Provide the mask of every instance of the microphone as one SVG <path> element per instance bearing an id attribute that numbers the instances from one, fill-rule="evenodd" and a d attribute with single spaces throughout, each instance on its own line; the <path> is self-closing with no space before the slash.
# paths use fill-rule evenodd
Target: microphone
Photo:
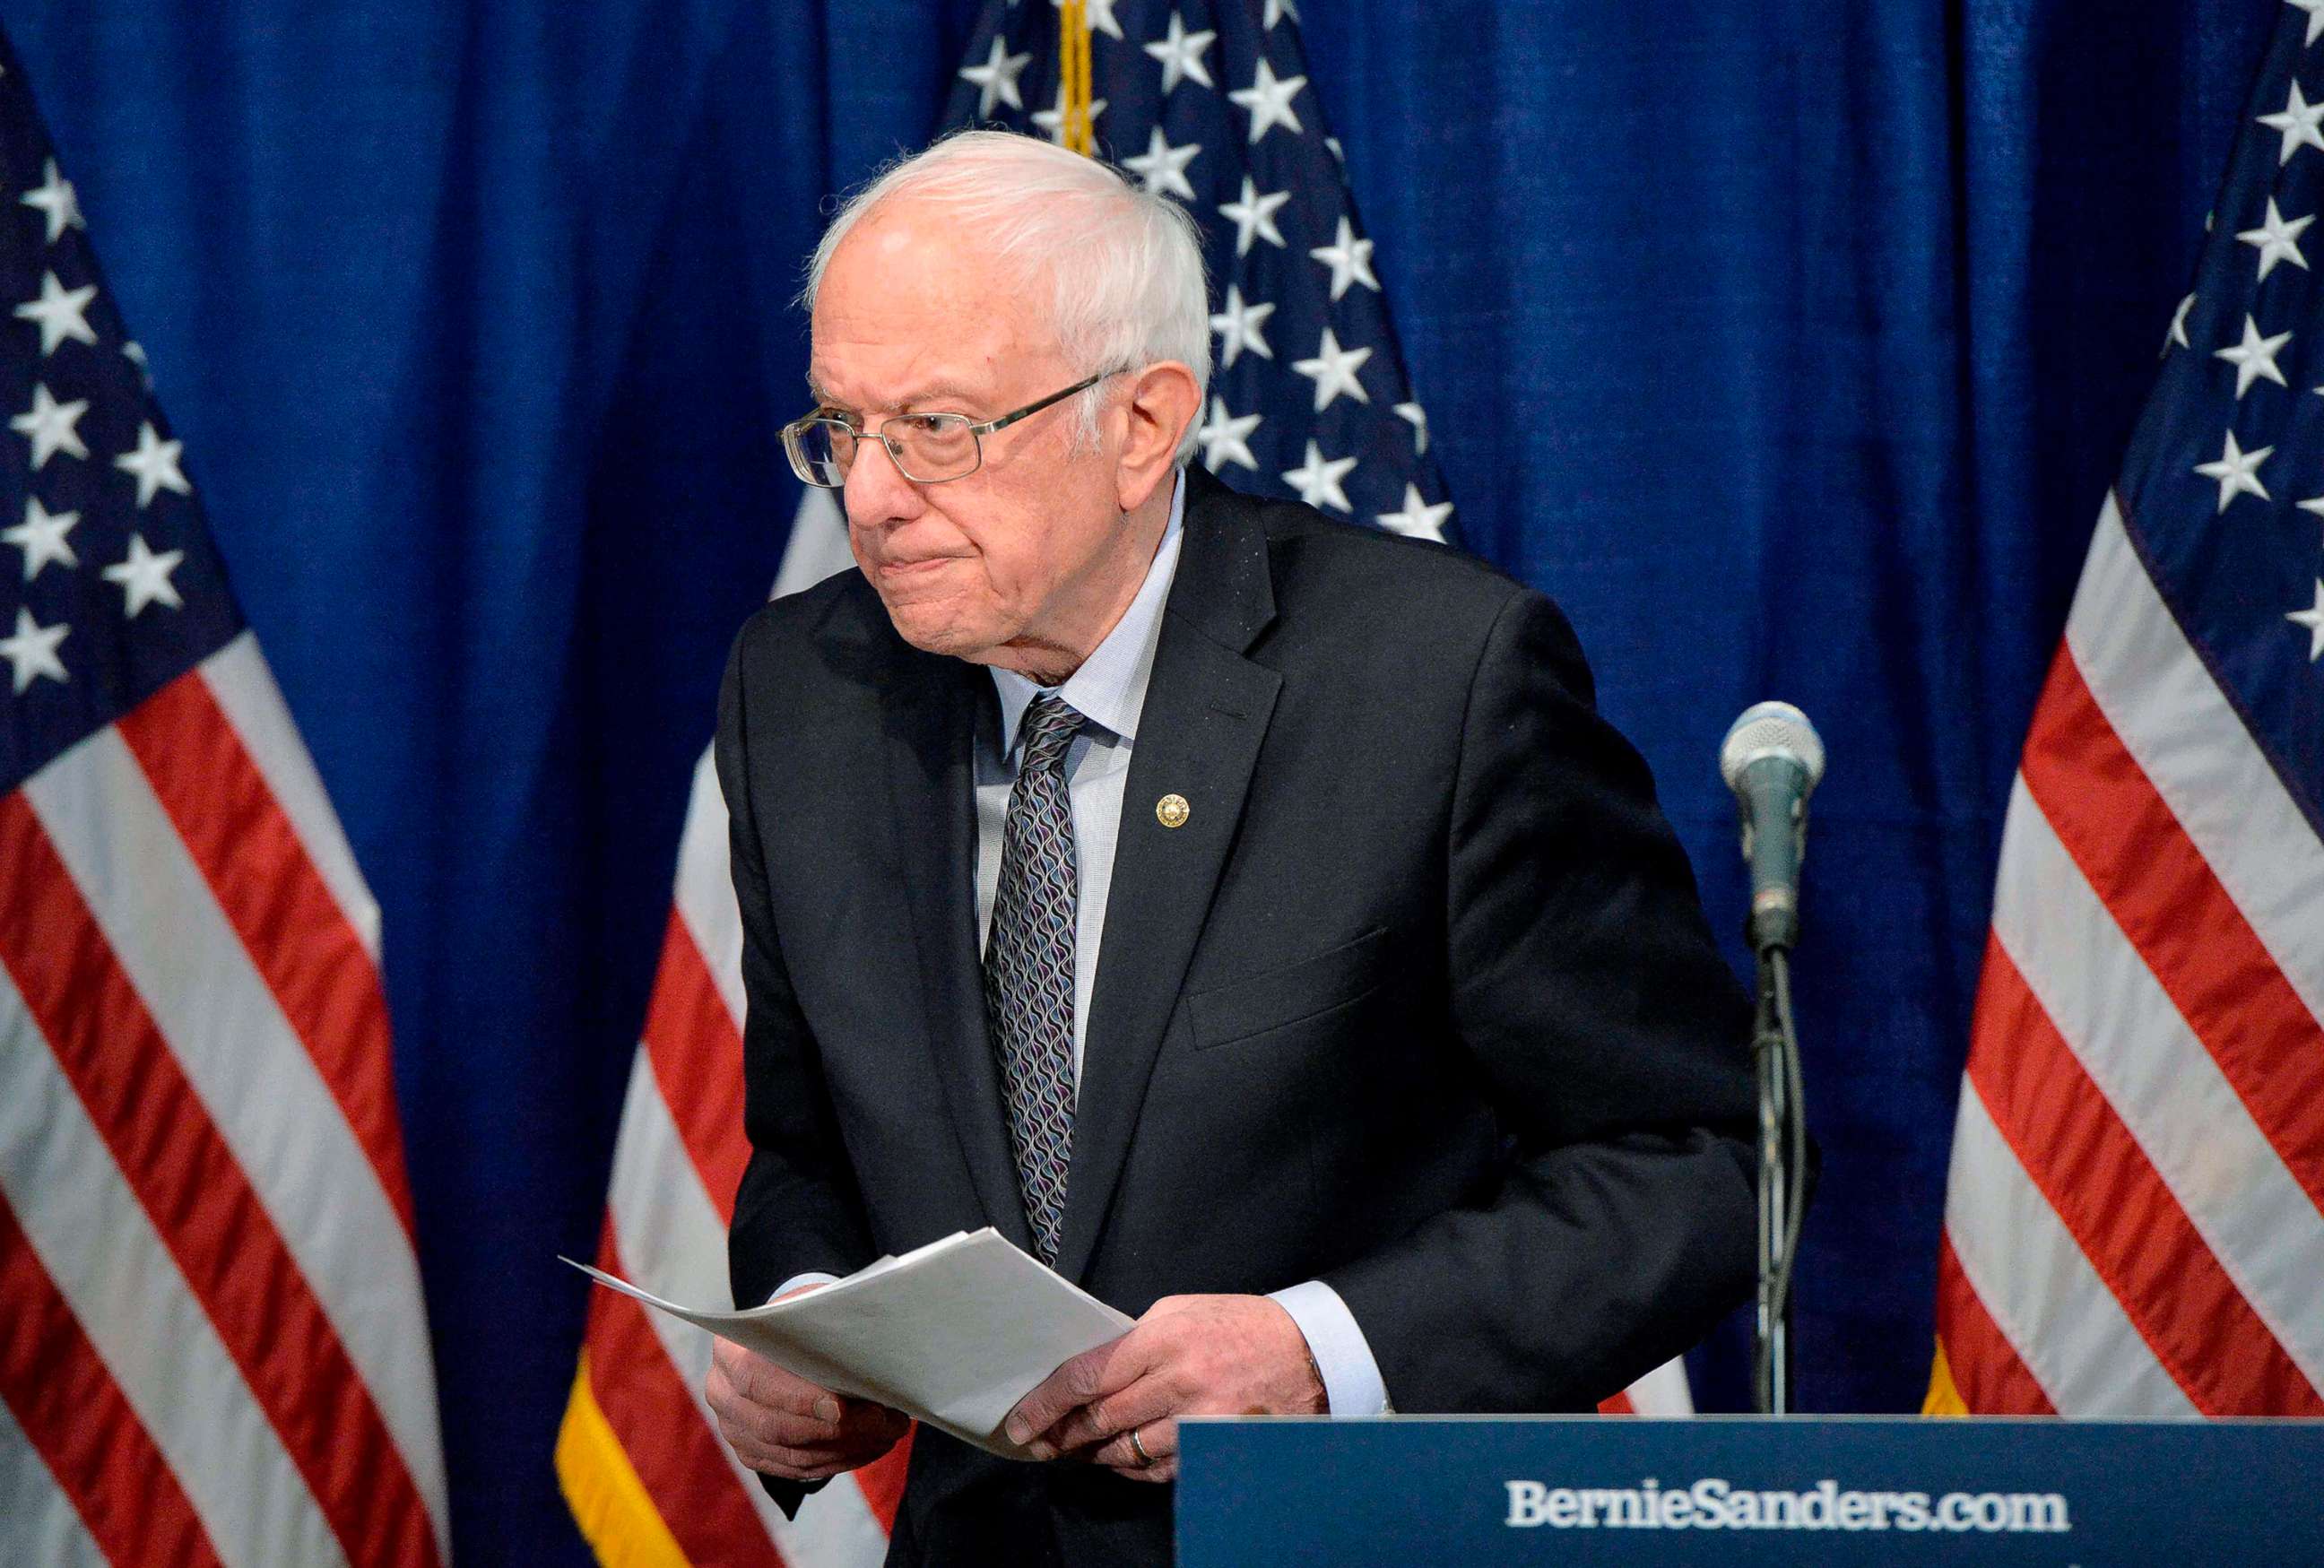
<path id="1" fill-rule="evenodd" d="M 1767 700 L 1745 710 L 1730 728 L 1720 748 L 1720 774 L 1738 798 L 1742 830 L 1741 851 L 1751 869 L 1752 896 L 1747 927 L 1748 938 L 1755 953 L 1793 946 L 1798 936 L 1797 881 L 1804 844 L 1806 801 L 1825 771 L 1823 743 L 1803 712 L 1789 704 Z"/>

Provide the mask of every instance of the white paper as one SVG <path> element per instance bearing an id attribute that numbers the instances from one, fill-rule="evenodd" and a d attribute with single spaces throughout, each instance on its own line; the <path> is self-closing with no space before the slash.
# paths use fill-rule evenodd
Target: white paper
<path id="1" fill-rule="evenodd" d="M 1133 1320 L 1085 1293 L 989 1228 L 950 1236 L 899 1257 L 885 1258 L 842 1280 L 775 1303 L 739 1311 L 699 1310 L 662 1299 L 595 1268 L 564 1259 L 607 1287 L 749 1350 L 835 1393 L 878 1401 L 1003 1458 L 1027 1458 L 1000 1430 L 1008 1411 L 1063 1361 L 1121 1335 Z"/>

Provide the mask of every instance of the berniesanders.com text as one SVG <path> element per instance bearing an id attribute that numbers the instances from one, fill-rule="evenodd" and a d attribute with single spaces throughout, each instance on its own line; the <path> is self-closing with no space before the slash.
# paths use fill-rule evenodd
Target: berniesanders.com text
<path id="1" fill-rule="evenodd" d="M 2024 1533 L 2065 1533 L 2072 1529 L 2067 1499 L 2057 1493 L 1955 1491 L 1934 1496 L 1922 1491 L 1842 1490 L 1829 1478 L 1805 1491 L 1739 1487 L 1722 1478 L 1704 1478 L 1683 1487 L 1664 1487 L 1650 1478 L 1631 1488 L 1554 1488 L 1536 1480 L 1507 1480 L 1507 1526 L 1515 1527 L 1656 1529 L 1661 1528 Z"/>

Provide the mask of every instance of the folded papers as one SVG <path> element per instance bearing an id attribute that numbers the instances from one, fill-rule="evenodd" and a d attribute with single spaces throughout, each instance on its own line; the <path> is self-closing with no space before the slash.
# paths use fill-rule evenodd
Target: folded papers
<path id="1" fill-rule="evenodd" d="M 1028 1457 L 1002 1434 L 1001 1423 L 1019 1400 L 1065 1360 L 1121 1335 L 1133 1320 L 1085 1293 L 989 1228 L 952 1235 L 899 1256 L 889 1256 L 835 1283 L 760 1306 L 736 1311 L 700 1310 L 663 1299 L 595 1268 L 564 1259 L 608 1287 L 709 1332 L 836 1393 L 877 1401 L 998 1456 Z"/>

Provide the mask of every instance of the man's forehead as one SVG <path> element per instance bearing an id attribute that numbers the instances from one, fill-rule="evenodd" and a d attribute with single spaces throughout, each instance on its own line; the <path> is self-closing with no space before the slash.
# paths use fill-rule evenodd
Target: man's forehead
<path id="1" fill-rule="evenodd" d="M 1019 353 L 1005 333 L 993 333 L 991 320 L 972 311 L 949 316 L 908 311 L 837 315 L 818 306 L 811 336 L 807 383 L 817 395 L 846 405 L 900 407 L 934 399 L 974 400 L 988 397 L 1008 379 Z"/>
<path id="2" fill-rule="evenodd" d="M 908 210 L 894 214 L 873 213 L 835 249 L 825 275 L 811 321 L 809 385 L 817 397 L 846 407 L 882 408 L 988 401 L 1005 394 L 1035 362 L 1051 357 L 1021 291 L 1005 286 L 993 259 Z"/>

